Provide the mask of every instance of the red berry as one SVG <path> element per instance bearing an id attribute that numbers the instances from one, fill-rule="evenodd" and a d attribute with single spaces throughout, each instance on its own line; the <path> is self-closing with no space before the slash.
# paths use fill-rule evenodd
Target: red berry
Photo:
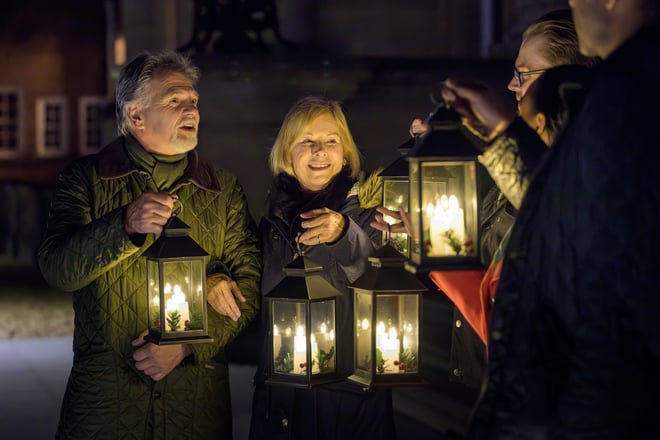
<path id="1" fill-rule="evenodd" d="M 401 370 L 405 370 L 406 366 L 406 364 L 402 362 L 399 365 L 399 369 Z"/>
<path id="2" fill-rule="evenodd" d="M 184 324 L 186 327 L 190 325 L 190 321 L 189 320 L 185 320 Z"/>
<path id="3" fill-rule="evenodd" d="M 399 365 L 399 361 L 398 360 L 394 360 L 393 363 L 395 366 L 398 365 Z"/>
<path id="4" fill-rule="evenodd" d="M 299 365 L 299 367 L 302 368 L 300 369 L 305 368 L 306 364 L 305 362 L 301 362 Z"/>

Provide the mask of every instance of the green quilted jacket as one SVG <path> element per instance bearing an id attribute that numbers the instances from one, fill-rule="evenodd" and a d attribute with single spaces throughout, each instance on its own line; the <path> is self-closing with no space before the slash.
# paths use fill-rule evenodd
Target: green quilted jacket
<path id="1" fill-rule="evenodd" d="M 231 439 L 231 412 L 227 361 L 223 349 L 253 318 L 257 312 L 261 259 L 255 228 L 243 191 L 235 176 L 224 171 L 214 172 L 208 164 L 200 162 L 195 151 L 188 153 L 188 165 L 182 178 L 168 190 L 177 195 L 185 207 L 179 217 L 191 227 L 190 235 L 209 253 L 207 273 L 225 272 L 236 281 L 247 301 L 239 304 L 242 316 L 237 323 L 208 307 L 209 335 L 214 339 L 212 343 L 191 344 L 192 354 L 161 381 L 155 382 L 134 367 L 131 342 L 147 327 L 146 260 L 141 255 L 155 240 L 154 234 L 147 234 L 142 246 L 136 246 L 124 231 L 122 216 L 123 208 L 146 190 L 157 191 L 149 174 L 136 168 L 125 153 L 123 138 L 119 138 L 100 152 L 74 161 L 60 175 L 48 220 L 44 239 L 38 251 L 38 261 L 45 279 L 55 288 L 72 292 L 75 321 L 73 344 L 74 359 L 63 402 L 57 438 L 97 439 Z"/>

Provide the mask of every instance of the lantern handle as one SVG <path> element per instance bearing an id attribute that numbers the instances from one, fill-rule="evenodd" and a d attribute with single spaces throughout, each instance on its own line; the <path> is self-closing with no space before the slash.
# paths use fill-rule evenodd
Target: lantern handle
<path id="1" fill-rule="evenodd" d="M 180 199 L 176 198 L 175 198 L 173 202 L 172 217 L 175 217 L 182 213 L 183 209 L 183 203 Z"/>

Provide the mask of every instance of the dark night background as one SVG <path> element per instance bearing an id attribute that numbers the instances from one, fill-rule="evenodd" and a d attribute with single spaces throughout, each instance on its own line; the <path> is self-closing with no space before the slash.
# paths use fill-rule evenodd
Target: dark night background
<path id="1" fill-rule="evenodd" d="M 341 100 L 367 170 L 387 165 L 397 157 L 396 148 L 408 139 L 408 125 L 414 117 L 425 117 L 434 107 L 428 96 L 434 85 L 448 76 L 477 77 L 491 83 L 505 95 L 522 29 L 530 22 L 551 9 L 568 7 L 563 0 L 196 0 L 3 0 L 0 5 L 0 276 L 0 374 L 10 382 L 0 383 L 0 434 L 21 427 L 23 438 L 51 438 L 71 358 L 69 351 L 50 358 L 40 341 L 69 350 L 72 321 L 69 295 L 45 287 L 36 268 L 34 254 L 40 238 L 57 174 L 71 159 L 93 151 L 116 136 L 113 104 L 114 83 L 122 64 L 143 49 L 178 49 L 189 53 L 201 70 L 199 153 L 216 166 L 232 170 L 244 185 L 253 216 L 258 221 L 269 182 L 266 157 L 288 107 L 304 95 L 317 94 Z M 448 350 L 451 330 L 451 305 L 441 292 L 425 293 L 424 321 L 427 387 L 395 389 L 395 407 L 400 438 L 442 438 L 449 431 L 464 432 L 475 392 L 447 381 Z M 248 331 L 231 352 L 232 362 L 245 378 L 251 375 L 253 339 Z M 231 391 L 240 402 L 233 412 L 242 421 L 249 417 L 250 387 Z M 40 109 L 53 104 L 58 110 L 55 118 L 46 119 Z M 45 407 L 38 411 L 35 402 Z"/>

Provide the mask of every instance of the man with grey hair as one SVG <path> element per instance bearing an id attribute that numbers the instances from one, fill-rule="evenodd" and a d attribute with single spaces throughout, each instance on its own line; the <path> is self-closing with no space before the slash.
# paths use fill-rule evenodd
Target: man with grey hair
<path id="1" fill-rule="evenodd" d="M 181 439 L 208 439 L 231 438 L 232 432 L 228 370 L 224 347 L 252 320 L 257 311 L 261 261 L 254 224 L 242 188 L 233 174 L 213 168 L 198 157 L 196 150 L 199 121 L 198 96 L 195 86 L 200 74 L 188 58 L 174 52 L 142 53 L 123 68 L 116 89 L 118 138 L 98 153 L 73 161 L 60 175 L 52 203 L 43 241 L 38 251 L 39 266 L 46 280 L 55 288 L 72 292 L 75 317 L 73 366 L 64 396 L 57 437 L 81 439 L 154 438 Z M 210 254 L 206 261 L 208 300 L 208 331 L 214 342 L 199 344 L 156 344 L 145 341 L 149 321 L 147 301 L 146 264 L 143 254 L 170 219 L 177 200 L 184 208 L 177 215 L 191 227 L 190 236 Z"/>
<path id="2" fill-rule="evenodd" d="M 489 329 L 489 380 L 473 419 L 471 439 L 597 439 L 660 438 L 660 324 L 660 296 L 658 287 L 660 235 L 660 136 L 657 105 L 660 99 L 660 0 L 569 0 L 582 54 L 601 57 L 580 112 L 570 121 L 550 151 L 533 144 L 527 125 L 514 121 L 482 87 L 453 79 L 446 82 L 443 97 L 490 143 L 486 151 L 493 155 L 494 179 L 502 178 L 502 188 L 527 188 L 507 249 Z M 542 158 L 534 169 L 528 166 L 535 150 Z"/>

